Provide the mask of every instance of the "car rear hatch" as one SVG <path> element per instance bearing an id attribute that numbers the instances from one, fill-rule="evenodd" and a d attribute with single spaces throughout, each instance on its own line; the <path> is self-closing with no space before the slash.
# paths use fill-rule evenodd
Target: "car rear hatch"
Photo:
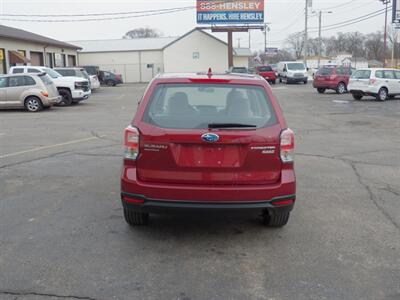
<path id="1" fill-rule="evenodd" d="M 334 69 L 332 68 L 321 68 L 316 74 L 314 80 L 318 82 L 328 82 L 334 80 Z"/>
<path id="2" fill-rule="evenodd" d="M 273 109 L 263 88 L 239 85 L 214 85 L 195 84 L 175 85 L 159 85 L 148 105 L 140 128 L 140 145 L 139 156 L 137 160 L 137 173 L 139 181 L 178 184 L 234 185 L 265 184 L 275 183 L 280 179 L 281 167 L 279 148 L 281 127 L 277 122 Z"/>
<path id="3" fill-rule="evenodd" d="M 49 98 L 54 98 L 58 96 L 59 96 L 59 94 L 55 84 L 54 83 L 51 79 L 51 77 L 45 73 L 41 73 L 43 74 L 38 74 L 39 77 L 42 81 L 46 88 L 48 95 Z"/>
<path id="4" fill-rule="evenodd" d="M 358 90 L 362 91 L 366 89 L 369 85 L 370 84 L 371 70 L 358 70 L 354 72 L 349 81 L 349 83 L 352 91 L 353 90 Z"/>

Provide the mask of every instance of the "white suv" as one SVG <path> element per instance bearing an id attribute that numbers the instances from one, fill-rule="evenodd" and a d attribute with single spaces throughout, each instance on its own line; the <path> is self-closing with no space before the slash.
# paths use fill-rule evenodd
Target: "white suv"
<path id="1" fill-rule="evenodd" d="M 366 69 L 359 69 L 354 72 L 353 73 L 349 81 L 348 87 L 348 91 L 352 94 L 354 99 L 359 100 L 364 96 L 368 95 L 376 97 L 376 99 L 380 101 L 384 101 L 397 95 L 400 95 L 400 70 L 380 68 L 370 68 Z"/>
<path id="2" fill-rule="evenodd" d="M 62 98 L 61 102 L 65 105 L 70 105 L 85 100 L 89 98 L 91 94 L 90 85 L 87 79 L 76 77 L 64 77 L 60 74 L 52 69 L 46 67 L 38 66 L 16 66 L 10 68 L 9 74 L 32 73 L 41 73 L 45 72 L 51 77 L 57 88 L 59 93 Z"/>

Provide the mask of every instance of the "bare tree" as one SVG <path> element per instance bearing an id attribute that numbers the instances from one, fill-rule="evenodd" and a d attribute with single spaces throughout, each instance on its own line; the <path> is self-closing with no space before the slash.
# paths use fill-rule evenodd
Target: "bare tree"
<path id="1" fill-rule="evenodd" d="M 142 28 L 138 28 L 128 31 L 123 37 L 123 39 L 130 39 L 147 38 L 151 38 L 160 37 L 161 35 L 161 33 L 156 29 L 151 28 L 147 27 L 140 27 Z"/>
<path id="2" fill-rule="evenodd" d="M 286 43 L 293 52 L 294 55 L 296 59 L 300 59 L 302 56 L 304 45 L 304 38 L 302 34 L 298 33 L 294 33 L 294 34 L 289 35 L 287 39 L 286 38 Z"/>
<path id="3" fill-rule="evenodd" d="M 345 51 L 351 53 L 353 57 L 361 57 L 365 53 L 364 42 L 365 38 L 364 34 L 363 34 L 359 32 L 354 32 L 350 33 L 346 33 L 344 36 L 345 44 Z"/>
<path id="4" fill-rule="evenodd" d="M 383 36 L 382 32 L 379 31 L 375 33 L 371 33 L 366 36 L 365 43 L 365 49 L 367 54 L 367 58 L 376 60 L 380 61 L 383 59 L 384 53 L 383 40 Z"/>

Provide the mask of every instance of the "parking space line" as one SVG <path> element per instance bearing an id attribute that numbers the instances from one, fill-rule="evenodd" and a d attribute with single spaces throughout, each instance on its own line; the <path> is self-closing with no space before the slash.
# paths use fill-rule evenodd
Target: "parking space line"
<path id="1" fill-rule="evenodd" d="M 102 138 L 106 136 L 100 136 L 98 137 L 91 137 L 82 139 L 74 140 L 68 142 L 62 143 L 46 146 L 40 147 L 22 151 L 12 153 L 0 156 L 0 159 L 12 157 L 28 153 L 55 148 L 63 146 L 65 146 L 80 143 L 89 141 Z"/>

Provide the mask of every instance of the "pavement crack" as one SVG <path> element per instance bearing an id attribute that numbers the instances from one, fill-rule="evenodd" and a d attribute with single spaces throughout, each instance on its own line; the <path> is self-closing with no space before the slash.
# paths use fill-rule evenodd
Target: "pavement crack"
<path id="1" fill-rule="evenodd" d="M 89 300 L 98 300 L 98 299 L 90 297 L 83 296 L 67 295 L 60 295 L 48 293 L 27 292 L 5 291 L 0 290 L 0 295 L 3 295 L 16 296 L 15 300 L 16 299 L 21 296 L 31 296 L 50 297 L 64 299 L 70 299 Z"/>
<path id="2" fill-rule="evenodd" d="M 301 153 L 295 154 L 297 155 L 302 156 L 315 157 L 327 159 L 338 160 L 350 165 L 353 171 L 357 178 L 360 185 L 363 186 L 369 195 L 370 200 L 383 215 L 396 229 L 400 230 L 400 224 L 398 224 L 384 208 L 380 206 L 371 188 L 365 181 L 362 176 L 357 169 L 356 164 L 363 164 L 381 166 L 385 165 L 367 163 L 356 161 L 338 156 L 329 156 L 317 154 Z M 385 190 L 386 190 L 396 195 L 400 195 L 397 191 L 393 190 L 390 186 L 386 186 Z"/>
<path id="3" fill-rule="evenodd" d="M 111 141 L 119 144 L 121 143 L 120 140 L 118 140 L 112 139 L 106 136 L 107 135 L 102 135 L 93 130 L 91 131 L 90 132 L 90 133 L 92 136 L 97 138 L 101 140 Z"/>
<path id="4" fill-rule="evenodd" d="M 28 160 L 21 161 L 4 165 L 0 166 L 0 169 L 3 169 L 12 167 L 16 166 L 33 162 L 55 157 L 60 155 L 70 153 L 70 151 L 63 151 L 55 153 L 54 153 L 41 157 Z"/>

